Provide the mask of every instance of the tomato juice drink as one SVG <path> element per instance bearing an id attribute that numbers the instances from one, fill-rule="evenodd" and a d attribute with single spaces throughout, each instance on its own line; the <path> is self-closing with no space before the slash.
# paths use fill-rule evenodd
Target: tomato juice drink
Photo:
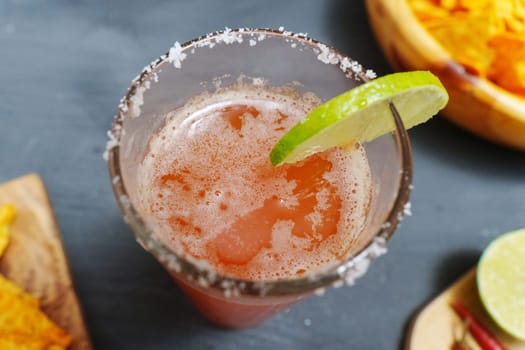
<path id="1" fill-rule="evenodd" d="M 311 96 L 296 96 L 292 91 L 280 93 L 261 87 L 239 84 L 237 87 L 195 98 L 184 107 L 167 115 L 167 123 L 151 141 L 148 153 L 140 166 L 140 207 L 148 220 L 154 223 L 159 240 L 186 258 L 205 261 L 219 274 L 252 281 L 270 281 L 300 277 L 337 265 L 347 254 L 363 226 L 371 194 L 370 170 L 362 147 L 347 149 L 335 149 L 312 156 L 297 164 L 273 168 L 267 156 L 278 138 L 319 102 Z M 222 323 L 243 317 L 252 308 L 245 306 L 243 311 L 232 313 L 225 310 Z M 211 311 L 215 306 L 212 300 L 193 295 Z"/>
<path id="2" fill-rule="evenodd" d="M 403 185 L 399 139 L 390 135 L 374 147 L 358 144 L 317 153 L 297 163 L 273 167 L 269 159 L 270 150 L 283 134 L 335 91 L 326 92 L 326 86 L 336 86 L 335 90 L 344 89 L 349 81 L 367 78 L 366 71 L 358 71 L 354 63 L 323 45 L 301 36 L 269 31 L 227 31 L 181 46 L 176 44 L 168 54 L 146 68 L 122 103 L 110 139 L 110 170 L 119 203 L 139 242 L 161 262 L 205 317 L 222 326 L 237 328 L 255 325 L 315 291 L 346 279 L 349 283 L 365 272 L 370 260 L 384 252 L 384 245 L 397 223 L 400 200 L 399 192 Z M 273 51 L 263 50 L 266 55 L 285 55 L 292 52 L 306 58 L 299 71 L 286 63 L 286 69 L 272 68 L 269 61 L 248 53 L 265 44 L 266 39 L 272 44 Z M 194 77 L 195 71 L 202 72 L 203 66 L 184 77 L 185 66 L 204 49 L 217 56 L 217 72 Z M 231 50 L 242 66 L 227 61 L 223 55 Z M 164 70 L 172 72 L 171 81 L 163 81 Z M 394 174 L 384 175 L 386 166 L 392 166 Z M 319 75 L 312 72 L 325 69 L 330 74 Z M 193 88 L 187 83 L 194 79 Z"/>

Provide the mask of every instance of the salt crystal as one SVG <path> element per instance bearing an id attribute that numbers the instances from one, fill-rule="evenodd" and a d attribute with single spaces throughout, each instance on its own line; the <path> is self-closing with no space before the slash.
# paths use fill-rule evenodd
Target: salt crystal
<path id="1" fill-rule="evenodd" d="M 320 287 L 322 288 L 319 288 L 315 289 L 314 294 L 318 296 L 323 296 L 325 294 L 326 290 L 327 289 Z"/>
<path id="2" fill-rule="evenodd" d="M 250 39 L 249 41 L 249 45 L 251 46 L 255 46 L 257 43 L 257 41 L 253 39 Z"/>
<path id="3" fill-rule="evenodd" d="M 109 157 L 109 152 L 115 147 L 119 145 L 117 138 L 111 131 L 112 130 L 108 130 L 107 133 L 108 140 L 106 144 L 106 148 L 103 154 L 103 159 L 107 161 Z"/>
<path id="4" fill-rule="evenodd" d="M 409 202 L 405 203 L 405 204 L 403 208 L 403 214 L 406 216 L 410 216 L 412 215 L 411 204 L 412 203 Z"/>
<path id="5" fill-rule="evenodd" d="M 344 284 L 345 283 L 341 280 L 338 280 L 332 283 L 332 285 L 333 288 L 339 288 L 343 286 Z"/>
<path id="6" fill-rule="evenodd" d="M 205 288 L 209 286 L 209 282 L 208 281 L 205 277 L 201 276 L 199 276 L 197 281 L 198 283 L 201 287 Z"/>
<path id="7" fill-rule="evenodd" d="M 348 57 L 345 57 L 341 60 L 340 65 L 341 70 L 345 71 L 349 69 L 351 67 L 352 63 Z"/>
<path id="8" fill-rule="evenodd" d="M 362 66 L 357 62 L 356 61 L 352 61 L 350 67 L 353 72 L 356 73 L 356 74 L 361 72 L 362 70 Z"/>
<path id="9" fill-rule="evenodd" d="M 131 202 L 128 196 L 126 195 L 121 195 L 119 198 L 120 203 L 126 208 L 129 208 L 131 206 Z"/>
<path id="10" fill-rule="evenodd" d="M 187 56 L 183 51 L 182 53 L 183 49 L 178 41 L 174 42 L 174 46 L 170 48 L 168 55 L 168 62 L 173 63 L 174 67 L 180 69 L 181 67 L 181 62 L 185 60 Z"/>
<path id="11" fill-rule="evenodd" d="M 174 271 L 178 273 L 181 272 L 182 269 L 180 265 L 176 260 L 175 258 L 170 256 L 171 258 L 170 260 L 169 258 L 167 265 L 168 269 Z"/>
<path id="12" fill-rule="evenodd" d="M 215 39 L 216 43 L 220 43 L 222 42 L 226 44 L 231 44 L 236 42 L 241 44 L 243 40 L 242 36 L 239 32 L 235 32 L 230 29 L 230 28 L 226 27 L 223 33 L 217 35 Z"/>
<path id="13" fill-rule="evenodd" d="M 120 182 L 120 177 L 121 176 L 118 175 L 114 176 L 112 180 L 112 184 L 115 185 Z"/>
<path id="14" fill-rule="evenodd" d="M 282 26 L 281 26 L 277 29 L 281 32 L 285 31 L 284 30 L 284 27 Z"/>
<path id="15" fill-rule="evenodd" d="M 387 244 L 386 240 L 382 237 L 376 237 L 371 245 L 370 244 L 368 255 L 371 258 L 376 258 L 387 253 Z"/>
<path id="16" fill-rule="evenodd" d="M 256 86 L 264 86 L 265 82 L 266 81 L 262 78 L 253 78 L 252 80 L 252 84 Z"/>
<path id="17" fill-rule="evenodd" d="M 319 42 L 318 47 L 320 50 L 320 52 L 317 57 L 320 61 L 326 64 L 336 64 L 340 61 L 338 55 L 333 52 L 331 52 L 329 48 L 325 45 L 320 43 Z"/>
<path id="18" fill-rule="evenodd" d="M 304 324 L 306 327 L 310 327 L 312 323 L 312 321 L 308 318 L 304 320 Z"/>
<path id="19" fill-rule="evenodd" d="M 377 77 L 377 75 L 373 70 L 369 69 L 367 69 L 365 73 L 365 76 L 370 79 L 373 79 Z"/>

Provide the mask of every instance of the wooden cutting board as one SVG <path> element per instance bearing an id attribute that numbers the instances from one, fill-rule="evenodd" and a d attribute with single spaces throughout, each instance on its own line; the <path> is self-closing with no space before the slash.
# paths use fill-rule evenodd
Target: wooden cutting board
<path id="1" fill-rule="evenodd" d="M 406 338 L 405 350 L 450 350 L 454 340 L 454 335 L 458 340 L 462 333 L 462 322 L 458 316 L 454 313 L 450 306 L 453 301 L 460 301 L 468 308 L 477 320 L 481 323 L 506 346 L 507 350 L 525 350 L 525 343 L 514 339 L 507 335 L 497 327 L 484 309 L 478 295 L 476 283 L 476 270 L 474 269 L 466 274 L 421 310 L 416 316 L 412 322 Z M 467 337 L 467 341 L 473 350 L 482 350 L 471 337 Z"/>
<path id="2" fill-rule="evenodd" d="M 45 187 L 39 176 L 35 174 L 30 174 L 0 185 L 0 205 L 11 203 L 15 205 L 17 214 L 11 228 L 10 243 L 0 261 L 0 273 L 16 283 L 27 291 L 41 300 L 42 310 L 55 322 L 74 337 L 70 350 L 91 350 L 92 346 L 90 341 L 76 293 L 74 289 L 60 235 Z"/>

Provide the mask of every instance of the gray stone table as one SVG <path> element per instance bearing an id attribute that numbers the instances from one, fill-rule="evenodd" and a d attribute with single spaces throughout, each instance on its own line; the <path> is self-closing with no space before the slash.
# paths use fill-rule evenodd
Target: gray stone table
<path id="1" fill-rule="evenodd" d="M 122 219 L 112 197 L 106 165 L 101 156 L 116 105 L 133 77 L 150 61 L 166 51 L 175 40 L 182 41 L 225 27 L 284 27 L 289 30 L 308 33 L 313 37 L 339 48 L 381 75 L 391 71 L 380 51 L 370 30 L 362 1 L 334 0 L 277 0 L 256 1 L 180 0 L 176 1 L 102 0 L 80 1 L 52 0 L 0 0 L 0 182 L 30 172 L 40 173 L 47 185 L 56 211 L 73 274 L 96 349 L 400 349 L 407 323 L 415 310 L 474 265 L 483 248 L 499 233 L 525 225 L 525 154 L 498 147 L 474 137 L 439 117 L 411 132 L 415 165 L 415 188 L 412 194 L 413 216 L 402 223 L 390 245 L 388 254 L 377 261 L 355 287 L 331 290 L 325 296 L 312 298 L 257 328 L 241 331 L 224 331 L 209 325 L 197 314 L 159 264 L 139 247 Z"/>

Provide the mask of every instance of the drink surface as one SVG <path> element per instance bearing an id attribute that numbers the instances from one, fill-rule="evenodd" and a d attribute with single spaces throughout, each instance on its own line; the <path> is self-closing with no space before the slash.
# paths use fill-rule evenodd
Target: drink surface
<path id="1" fill-rule="evenodd" d="M 266 88 L 259 86 L 239 84 L 210 94 L 197 96 L 183 106 L 167 115 L 165 125 L 150 141 L 149 150 L 139 168 L 139 208 L 159 239 L 177 253 L 191 260 L 200 262 L 220 274 L 248 280 L 275 280 L 301 277 L 309 273 L 321 271 L 340 262 L 351 250 L 364 226 L 372 192 L 372 184 L 369 166 L 364 149 L 358 145 L 347 149 L 335 148 L 312 156 L 297 164 L 272 167 L 268 157 L 271 148 L 281 136 L 321 101 L 311 94 L 299 94 L 288 88 Z"/>

